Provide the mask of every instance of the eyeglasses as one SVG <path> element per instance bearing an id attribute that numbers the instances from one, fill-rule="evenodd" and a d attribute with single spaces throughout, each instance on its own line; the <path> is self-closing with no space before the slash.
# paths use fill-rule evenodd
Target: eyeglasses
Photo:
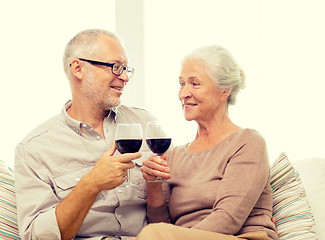
<path id="1" fill-rule="evenodd" d="M 92 60 L 82 58 L 78 58 L 79 60 L 88 62 L 94 65 L 100 65 L 110 67 L 113 74 L 117 76 L 120 76 L 123 72 L 125 69 L 129 79 L 133 76 L 135 70 L 134 69 L 134 68 L 127 66 L 122 65 L 124 64 L 116 63 L 109 63 Z"/>

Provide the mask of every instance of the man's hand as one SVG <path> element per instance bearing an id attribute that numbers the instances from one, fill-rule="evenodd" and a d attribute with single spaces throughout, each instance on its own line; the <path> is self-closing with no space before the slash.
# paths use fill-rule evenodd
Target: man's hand
<path id="1" fill-rule="evenodd" d="M 113 189 L 118 186 L 122 184 L 125 180 L 127 174 L 127 170 L 132 168 L 136 165 L 131 161 L 141 157 L 141 153 L 137 152 L 138 153 L 127 153 L 113 156 L 116 150 L 115 142 L 113 143 L 108 150 L 104 153 L 90 172 L 85 176 L 88 180 L 90 184 L 97 188 L 99 192 L 103 190 L 108 190 Z"/>
<path id="2" fill-rule="evenodd" d="M 116 150 L 115 144 L 112 144 L 110 148 L 104 153 L 90 172 L 83 177 L 66 198 L 57 205 L 56 210 L 56 215 L 61 235 L 61 239 L 72 239 L 78 231 L 85 217 L 100 191 L 105 190 L 113 189 L 124 182 L 127 170 L 134 167 L 133 160 L 141 157 L 141 153 L 129 153 L 113 156 Z"/>

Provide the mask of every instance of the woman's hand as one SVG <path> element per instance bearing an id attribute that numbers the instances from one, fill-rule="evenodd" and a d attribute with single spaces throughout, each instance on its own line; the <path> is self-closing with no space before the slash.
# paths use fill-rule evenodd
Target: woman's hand
<path id="1" fill-rule="evenodd" d="M 154 155 L 149 158 L 143 162 L 141 169 L 143 176 L 143 177 L 146 181 L 147 185 L 147 203 L 149 206 L 156 207 L 162 206 L 165 202 L 165 200 L 162 188 L 162 182 L 149 182 L 156 180 L 157 177 L 161 177 L 162 180 L 166 180 L 171 178 L 169 166 L 167 166 L 166 155 L 162 154 L 164 155 L 158 156 Z"/>
<path id="2" fill-rule="evenodd" d="M 152 181 L 156 179 L 156 177 L 161 177 L 161 179 L 166 180 L 171 178 L 170 171 L 169 167 L 167 166 L 166 155 L 162 154 L 163 155 L 159 156 L 154 155 L 147 159 L 148 160 L 143 161 L 143 165 L 141 169 L 143 177 L 147 182 Z"/>

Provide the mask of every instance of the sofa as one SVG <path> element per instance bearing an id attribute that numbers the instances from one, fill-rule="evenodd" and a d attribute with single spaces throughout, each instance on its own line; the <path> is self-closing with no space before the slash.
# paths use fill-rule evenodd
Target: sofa
<path id="1" fill-rule="evenodd" d="M 282 153 L 275 161 L 271 163 L 271 184 L 273 191 L 273 215 L 280 240 L 298 240 L 306 239 L 311 240 L 316 239 L 321 240 L 325 240 L 325 158 L 310 158 L 291 162 L 285 153 Z M 4 162 L 0 160 L 0 239 L 8 239 L 13 240 L 20 239 L 18 233 L 13 170 L 7 167 Z"/>
<path id="2" fill-rule="evenodd" d="M 323 204 L 325 201 L 325 159 L 321 158 L 311 158 L 290 162 L 286 154 L 282 153 L 271 165 L 271 184 L 273 191 L 273 215 L 280 240 L 291 239 L 295 239 L 299 240 L 303 239 L 314 240 L 314 239 L 325 240 L 325 208 Z"/>
<path id="3" fill-rule="evenodd" d="M 0 239 L 20 239 L 19 237 L 17 223 L 17 217 L 16 208 L 15 193 L 14 178 L 13 171 L 9 168 L 8 168 L 4 162 L 0 160 Z"/>

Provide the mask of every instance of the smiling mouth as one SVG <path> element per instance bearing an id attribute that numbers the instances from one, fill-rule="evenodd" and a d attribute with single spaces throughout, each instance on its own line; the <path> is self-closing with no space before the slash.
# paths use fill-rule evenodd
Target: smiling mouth
<path id="1" fill-rule="evenodd" d="M 116 86 L 112 86 L 110 87 L 119 91 L 123 91 L 123 87 Z"/>
<path id="2" fill-rule="evenodd" d="M 184 104 L 182 105 L 186 108 L 196 106 L 198 104 Z"/>

